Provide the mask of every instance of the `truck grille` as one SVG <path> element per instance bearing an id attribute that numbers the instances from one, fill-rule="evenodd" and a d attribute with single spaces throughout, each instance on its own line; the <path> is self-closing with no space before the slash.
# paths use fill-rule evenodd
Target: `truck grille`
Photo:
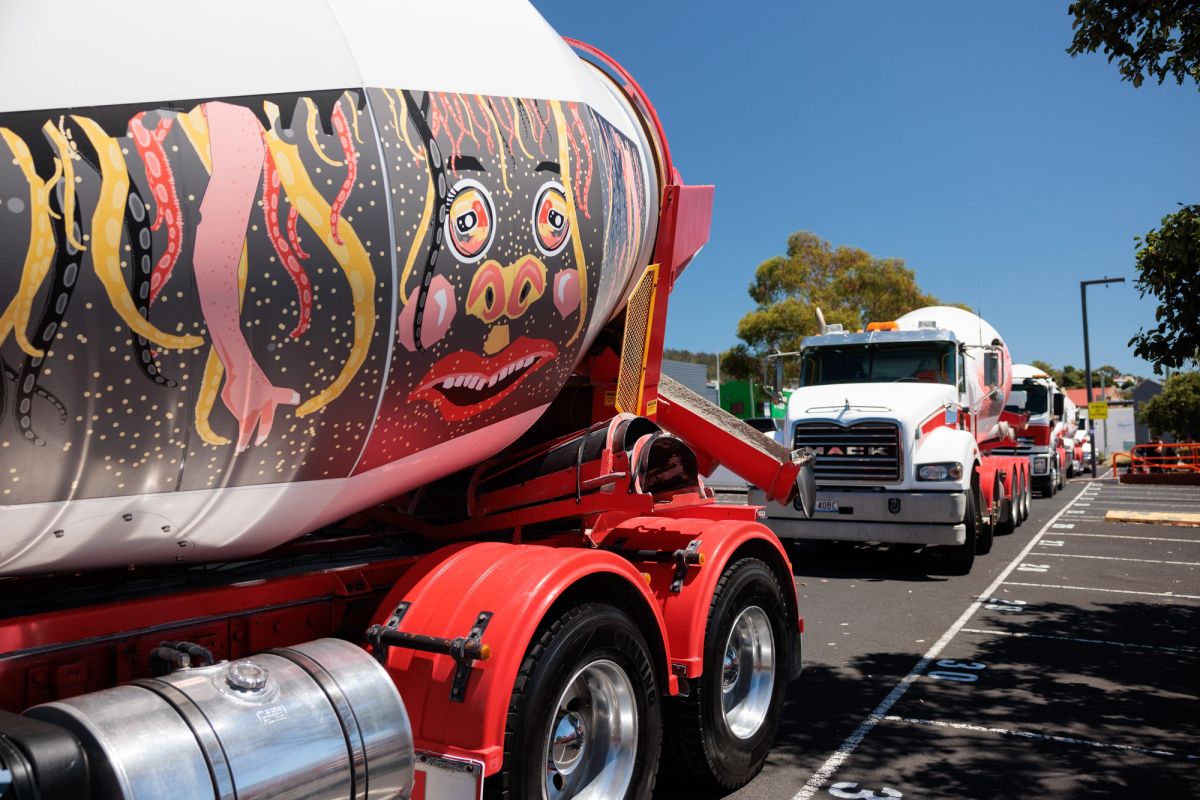
<path id="1" fill-rule="evenodd" d="M 815 474 L 818 481 L 852 481 L 876 483 L 899 483 L 901 475 L 900 440 L 898 427 L 895 423 L 879 422 L 866 422 L 845 426 L 830 422 L 807 422 L 797 424 L 794 437 L 794 448 L 808 447 L 816 451 Z"/>

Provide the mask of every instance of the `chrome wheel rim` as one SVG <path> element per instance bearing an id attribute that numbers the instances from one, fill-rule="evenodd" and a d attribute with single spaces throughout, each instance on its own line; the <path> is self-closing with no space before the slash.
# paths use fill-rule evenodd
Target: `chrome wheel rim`
<path id="1" fill-rule="evenodd" d="M 721 677 L 722 714 L 733 735 L 742 740 L 751 738 L 762 726 L 769 711 L 775 678 L 775 653 L 772 627 L 766 613 L 759 606 L 749 606 L 741 611 L 734 621 L 724 649 Z"/>
<path id="2" fill-rule="evenodd" d="M 638 737 L 638 719 L 633 685 L 625 671 L 613 661 L 602 659 L 587 663 L 572 676 L 559 698 L 548 728 L 545 743 L 545 776 L 543 796 L 547 800 L 578 798 L 582 800 L 599 800 L 624 796 L 633 779 Z"/>

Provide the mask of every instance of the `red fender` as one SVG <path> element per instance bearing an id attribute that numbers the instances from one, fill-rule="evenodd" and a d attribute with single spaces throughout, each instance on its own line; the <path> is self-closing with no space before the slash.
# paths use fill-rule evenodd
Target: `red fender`
<path id="1" fill-rule="evenodd" d="M 768 564 L 775 572 L 791 609 L 797 633 L 803 631 L 803 622 L 799 614 L 791 566 L 780 540 L 760 522 L 734 519 L 717 520 L 713 519 L 642 517 L 631 519 L 602 535 L 604 546 L 630 550 L 652 549 L 665 550 L 684 549 L 693 539 L 699 539 L 703 563 L 688 570 L 679 593 L 670 591 L 675 569 L 673 564 L 635 562 L 636 566 L 650 576 L 650 584 L 666 625 L 668 649 L 673 670 L 681 668 L 687 678 L 699 677 L 703 670 L 703 652 L 707 618 L 715 588 L 726 566 L 737 557 L 753 554 Z M 791 651 L 793 675 L 798 672 L 798 651 Z"/>
<path id="2" fill-rule="evenodd" d="M 609 596 L 640 622 L 652 651 L 659 655 L 663 688 L 675 694 L 678 682 L 670 673 L 663 648 L 666 638 L 658 601 L 651 594 L 642 574 L 628 561 L 614 553 L 579 546 L 580 537 L 570 537 L 573 546 L 520 545 L 494 542 L 454 544 L 437 550 L 414 565 L 388 594 L 372 622 L 383 625 L 401 601 L 411 604 L 397 627 L 400 631 L 447 638 L 467 636 L 481 611 L 493 612 L 481 641 L 492 649 L 489 660 L 475 662 L 462 703 L 451 701 L 450 692 L 456 665 L 450 656 L 391 647 L 385 664 L 405 702 L 418 748 L 483 762 L 487 775 L 502 767 L 504 729 L 513 686 L 530 641 L 554 602 L 573 586 L 588 578 L 608 580 Z"/>

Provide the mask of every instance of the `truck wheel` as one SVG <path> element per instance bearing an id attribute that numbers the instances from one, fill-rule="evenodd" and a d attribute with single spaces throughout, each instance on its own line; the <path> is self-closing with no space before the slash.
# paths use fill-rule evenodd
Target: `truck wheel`
<path id="1" fill-rule="evenodd" d="M 1059 489 L 1059 483 L 1058 468 L 1056 464 L 1051 468 L 1051 472 L 1048 478 L 1049 494 L 1048 496 L 1052 497 L 1056 495 Z"/>
<path id="2" fill-rule="evenodd" d="M 1010 498 L 1005 498 L 1001 501 L 1002 505 L 1000 522 L 997 524 L 996 535 L 1007 535 L 1013 533 L 1016 527 L 1017 508 L 1019 501 L 1015 494 L 1016 486 L 1014 483 L 1014 497 Z"/>
<path id="3" fill-rule="evenodd" d="M 727 567 L 718 583 L 710 607 L 704 643 L 704 672 L 687 697 L 669 698 L 666 708 L 668 749 L 672 778 L 700 793 L 727 793 L 748 783 L 760 772 L 773 744 L 785 699 L 790 611 L 776 577 L 767 564 L 756 558 L 744 558 Z"/>
<path id="4" fill-rule="evenodd" d="M 528 650 L 517 677 L 507 716 L 503 770 L 487 780 L 487 797 L 507 799 L 538 797 L 553 800 L 580 797 L 643 799 L 651 796 L 658 764 L 661 738 L 661 705 L 650 650 L 640 630 L 627 614 L 608 604 L 584 603 L 568 609 L 542 628 Z"/>
<path id="5" fill-rule="evenodd" d="M 1029 513 L 1030 491 L 1027 478 L 1025 472 L 1019 472 L 1017 477 L 1018 481 L 1017 502 L 1017 525 L 1020 526 L 1028 519 Z"/>
<path id="6" fill-rule="evenodd" d="M 967 494 L 967 499 L 963 522 L 966 528 L 966 537 L 963 544 L 947 548 L 947 573 L 955 575 L 965 575 L 969 573 L 973 565 L 981 523 L 977 509 L 976 493 L 973 487 Z"/>

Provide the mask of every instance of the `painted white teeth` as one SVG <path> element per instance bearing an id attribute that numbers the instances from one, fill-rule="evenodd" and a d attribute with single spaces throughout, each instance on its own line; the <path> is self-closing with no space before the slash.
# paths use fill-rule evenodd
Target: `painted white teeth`
<path id="1" fill-rule="evenodd" d="M 459 375 L 454 378 L 453 383 L 453 387 L 458 387 L 462 386 L 465 381 L 465 376 Z"/>
<path id="2" fill-rule="evenodd" d="M 453 377 L 449 377 L 445 379 L 443 384 L 443 388 L 452 388 L 453 384 Z"/>
<path id="3" fill-rule="evenodd" d="M 491 375 L 491 376 L 487 384 L 489 388 L 495 385 L 499 379 L 499 373 L 495 373 Z"/>

